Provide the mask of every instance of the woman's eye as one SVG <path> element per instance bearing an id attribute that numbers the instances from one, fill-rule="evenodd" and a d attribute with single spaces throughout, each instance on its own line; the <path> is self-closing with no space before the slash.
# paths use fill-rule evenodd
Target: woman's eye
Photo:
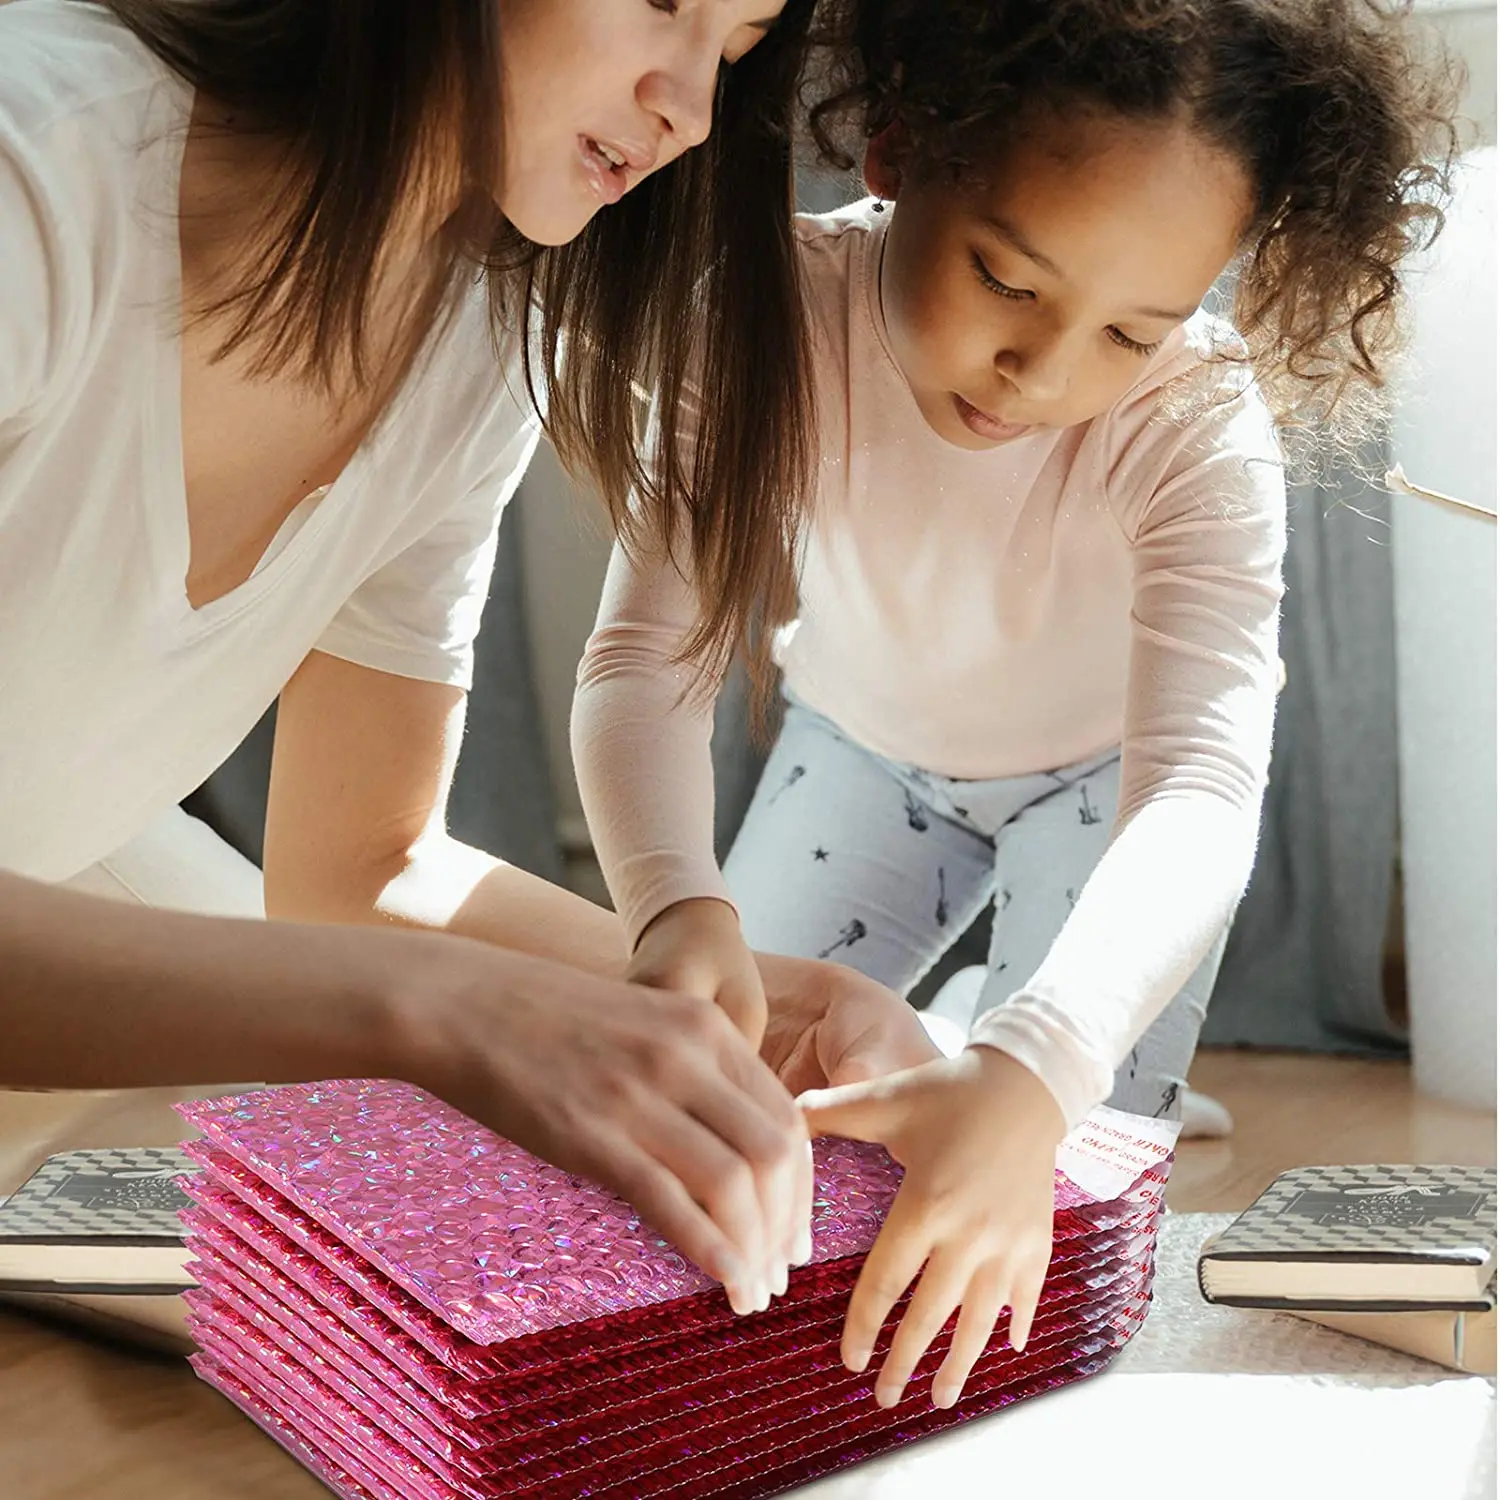
<path id="1" fill-rule="evenodd" d="M 678 0 L 646 0 L 652 9 L 670 15 L 675 15 L 678 10 Z"/>
<path id="2" fill-rule="evenodd" d="M 1116 327 L 1111 326 L 1105 331 L 1111 340 L 1120 347 L 1130 352 L 1144 357 L 1154 354 L 1161 346 L 1161 340 L 1150 343 L 1142 343 L 1132 339 Z"/>
<path id="3" fill-rule="evenodd" d="M 1030 300 L 1035 295 L 1031 291 L 1012 287 L 1000 281 L 989 269 L 982 258 L 976 252 L 972 258 L 974 270 L 982 284 L 997 295 L 1015 300 Z"/>

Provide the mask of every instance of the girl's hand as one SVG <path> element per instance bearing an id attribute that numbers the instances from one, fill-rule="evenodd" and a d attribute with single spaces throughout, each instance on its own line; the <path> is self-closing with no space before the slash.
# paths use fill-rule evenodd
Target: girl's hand
<path id="1" fill-rule="evenodd" d="M 628 964 L 625 979 L 655 989 L 690 995 L 714 1004 L 756 1050 L 760 1048 L 767 1026 L 767 1001 L 758 966 L 741 933 L 737 913 L 727 903 L 710 897 L 681 901 L 661 912 L 644 931 Z M 762 1182 L 761 1211 L 770 1228 L 770 1273 L 752 1307 L 763 1310 L 771 1296 L 786 1292 L 789 1265 L 810 1255 L 809 1229 L 813 1188 L 811 1145 L 807 1142 L 795 1160 Z"/>
<path id="2" fill-rule="evenodd" d="M 645 929 L 627 966 L 627 981 L 697 996 L 719 1006 L 753 1047 L 759 1049 L 766 1029 L 767 1003 L 759 969 L 741 934 L 737 913 L 727 903 L 710 897 L 682 901 L 662 911 Z"/>
<path id="3" fill-rule="evenodd" d="M 876 1381 L 876 1398 L 886 1408 L 897 1403 L 915 1367 L 956 1308 L 962 1308 L 949 1351 L 933 1382 L 933 1402 L 941 1408 L 955 1404 L 1005 1305 L 1011 1307 L 1010 1342 L 1018 1351 L 1025 1347 L 1051 1253 L 1055 1149 L 1065 1133 L 1063 1117 L 1050 1092 L 1028 1069 L 996 1049 L 972 1045 L 956 1058 L 943 1059 L 874 1081 L 805 1094 L 801 1099 L 813 1135 L 834 1134 L 882 1144 L 905 1169 L 905 1179 L 855 1288 L 846 1319 L 841 1352 L 848 1369 L 863 1371 L 889 1311 L 920 1272 L 921 1278 Z"/>

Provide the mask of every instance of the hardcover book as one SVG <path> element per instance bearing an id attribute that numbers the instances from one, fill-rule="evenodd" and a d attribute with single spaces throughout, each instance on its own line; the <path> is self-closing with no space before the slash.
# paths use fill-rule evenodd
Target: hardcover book
<path id="1" fill-rule="evenodd" d="M 183 1245 L 180 1215 L 188 1200 L 177 1181 L 193 1164 L 178 1148 L 139 1148 L 74 1150 L 50 1157 L 20 1189 L 0 1206 L 0 1292 L 43 1294 L 174 1295 L 194 1283 L 184 1268 L 190 1256 Z"/>
<path id="2" fill-rule="evenodd" d="M 1282 1174 L 1230 1227 L 1204 1247 L 1198 1262 L 1199 1287 L 1207 1301 L 1237 1306 L 1352 1312 L 1397 1312 L 1415 1309 L 1485 1312 L 1490 1310 L 1496 1251 L 1496 1173 L 1494 1168 L 1419 1165 L 1308 1166 Z"/>

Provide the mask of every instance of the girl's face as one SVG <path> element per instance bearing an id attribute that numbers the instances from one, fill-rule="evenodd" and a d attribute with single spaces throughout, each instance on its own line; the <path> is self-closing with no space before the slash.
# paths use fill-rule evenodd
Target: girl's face
<path id="1" fill-rule="evenodd" d="M 708 136 L 720 66 L 737 60 L 759 41 L 779 14 L 784 0 L 499 0 L 504 107 L 504 165 L 498 205 L 513 225 L 532 241 L 550 246 L 567 242 L 580 233 L 596 211 Z"/>
<path id="2" fill-rule="evenodd" d="M 925 418 L 937 434 L 960 447 L 982 451 L 1035 429 L 1067 427 L 1101 415 L 1127 391 L 1166 335 L 1194 312 L 1234 254 L 1250 215 L 1251 185 L 1239 164 L 1179 124 L 1082 115 L 1022 134 L 1003 160 L 979 180 L 959 187 L 939 176 L 903 183 L 886 141 L 872 142 L 865 169 L 873 192 L 896 200 L 884 251 L 881 300 L 893 350 Z"/>

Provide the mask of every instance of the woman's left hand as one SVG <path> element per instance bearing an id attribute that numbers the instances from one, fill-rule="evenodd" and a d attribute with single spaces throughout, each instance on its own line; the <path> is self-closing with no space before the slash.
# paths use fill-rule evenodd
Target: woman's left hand
<path id="1" fill-rule="evenodd" d="M 905 1179 L 852 1295 L 843 1336 L 843 1361 L 854 1372 L 866 1369 L 885 1317 L 916 1276 L 922 1276 L 879 1373 L 875 1395 L 882 1406 L 895 1406 L 918 1362 L 957 1308 L 961 1310 L 949 1351 L 933 1382 L 933 1402 L 941 1408 L 955 1405 L 1005 1306 L 1011 1307 L 1009 1339 L 1019 1352 L 1027 1341 L 1051 1254 L 1055 1151 L 1065 1132 L 1063 1116 L 1047 1087 L 1024 1066 L 994 1048 L 971 1046 L 964 1053 L 869 1082 L 804 1094 L 801 1099 L 813 1135 L 837 1135 L 881 1143 L 905 1169 Z"/>

